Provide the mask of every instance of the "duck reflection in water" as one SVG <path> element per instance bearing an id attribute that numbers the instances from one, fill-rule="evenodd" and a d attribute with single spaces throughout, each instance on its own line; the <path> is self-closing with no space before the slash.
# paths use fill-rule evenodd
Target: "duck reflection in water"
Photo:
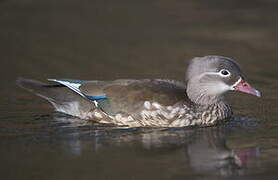
<path id="1" fill-rule="evenodd" d="M 177 153 L 183 156 L 178 159 L 186 169 L 190 168 L 194 173 L 201 174 L 205 174 L 218 175 L 228 177 L 236 175 L 243 175 L 248 167 L 249 166 L 248 161 L 260 155 L 258 147 L 248 147 L 232 149 L 226 144 L 226 137 L 233 133 L 234 129 L 239 129 L 226 126 L 220 126 L 205 128 L 176 128 L 168 129 L 138 128 L 124 129 L 112 127 L 97 127 L 97 125 L 93 127 L 91 126 L 82 126 L 73 133 L 73 139 L 68 145 L 66 149 L 71 151 L 71 155 L 77 156 L 81 156 L 83 151 L 82 149 L 87 147 L 88 139 L 92 147 L 93 152 L 100 155 L 105 154 L 123 154 L 129 158 L 141 156 L 143 153 L 143 158 L 147 158 L 150 153 L 152 158 L 154 156 Z M 172 164 L 176 164 L 177 158 L 167 158 L 167 163 Z M 122 164 L 130 164 L 130 162 L 124 162 L 124 159 Z M 138 161 L 143 161 L 147 159 L 142 159 Z"/>

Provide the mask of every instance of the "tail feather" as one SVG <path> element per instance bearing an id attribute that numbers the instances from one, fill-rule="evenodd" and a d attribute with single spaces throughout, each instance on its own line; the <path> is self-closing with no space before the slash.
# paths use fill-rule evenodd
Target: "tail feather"
<path id="1" fill-rule="evenodd" d="M 65 113 L 71 115 L 86 119 L 90 118 L 92 110 L 93 109 L 95 109 L 95 104 L 76 93 L 65 86 L 60 84 L 50 84 L 44 83 L 34 80 L 22 78 L 18 78 L 16 82 L 18 86 L 19 86 L 47 100 L 53 105 L 56 110 L 57 111 Z"/>
<path id="2" fill-rule="evenodd" d="M 35 80 L 20 78 L 18 78 L 16 82 L 18 86 L 19 86 L 41 97 L 50 101 L 60 103 L 64 103 L 72 100 L 72 97 L 70 96 L 64 96 L 68 93 L 69 93 L 64 86 L 59 84 L 55 85 L 52 85 L 40 82 Z"/>

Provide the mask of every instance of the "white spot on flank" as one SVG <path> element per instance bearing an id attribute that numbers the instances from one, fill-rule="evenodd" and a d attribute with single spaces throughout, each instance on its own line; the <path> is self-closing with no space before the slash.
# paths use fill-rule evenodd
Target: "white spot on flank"
<path id="1" fill-rule="evenodd" d="M 96 112 L 95 111 L 94 116 L 97 118 L 102 118 L 104 117 L 100 114 L 102 113 Z"/>
<path id="2" fill-rule="evenodd" d="M 178 107 L 174 108 L 171 112 L 171 114 L 176 114 L 180 109 L 181 108 Z"/>
<path id="3" fill-rule="evenodd" d="M 122 117 L 122 115 L 120 114 L 116 114 L 115 118 L 117 121 L 121 121 Z"/>
<path id="4" fill-rule="evenodd" d="M 185 113 L 185 111 L 182 107 L 179 112 L 180 115 L 181 113 L 181 115 Z"/>
<path id="5" fill-rule="evenodd" d="M 147 109 L 151 109 L 151 103 L 149 101 L 145 101 L 144 104 L 145 108 Z"/>
<path id="6" fill-rule="evenodd" d="M 128 119 L 129 121 L 133 121 L 134 120 L 132 116 L 128 116 Z"/>
<path id="7" fill-rule="evenodd" d="M 161 105 L 159 103 L 155 102 L 153 102 L 152 105 L 153 106 L 157 109 L 160 109 L 161 107 Z"/>
<path id="8" fill-rule="evenodd" d="M 167 110 L 171 111 L 173 108 L 172 106 L 167 106 Z"/>

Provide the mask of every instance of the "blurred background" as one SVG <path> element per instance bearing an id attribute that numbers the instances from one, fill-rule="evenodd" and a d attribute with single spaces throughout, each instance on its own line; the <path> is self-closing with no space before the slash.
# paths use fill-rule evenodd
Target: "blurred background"
<path id="1" fill-rule="evenodd" d="M 235 0 L 231 1 L 213 0 L 209 1 L 201 0 L 142 0 L 138 1 L 122 0 L 115 1 L 111 0 L 0 0 L 0 57 L 1 67 L 0 138 L 1 176 L 5 179 L 87 179 L 181 179 L 189 178 L 198 179 L 216 179 L 235 176 L 245 179 L 276 178 L 278 163 L 277 155 L 278 139 L 277 107 L 278 69 L 278 38 L 277 34 L 278 28 L 278 0 Z M 170 131 L 165 133 L 141 130 L 116 131 L 97 125 L 76 126 L 69 122 L 74 118 L 56 114 L 48 103 L 16 87 L 15 83 L 16 77 L 22 77 L 43 80 L 50 78 L 97 79 L 106 80 L 121 78 L 162 78 L 183 80 L 187 61 L 196 56 L 206 55 L 219 55 L 231 57 L 239 62 L 249 81 L 252 85 L 262 91 L 264 97 L 260 99 L 246 95 L 231 93 L 230 98 L 237 116 L 235 125 L 222 133 L 223 129 L 203 130 L 206 132 L 193 132 L 194 138 L 186 130 Z M 233 162 L 219 162 L 204 157 L 210 157 L 212 152 L 219 155 L 224 151 L 233 154 Z M 208 150 L 199 154 L 208 155 L 201 158 L 193 153 L 200 149 Z M 129 140 L 117 141 L 125 137 Z M 97 151 L 100 143 L 102 149 Z M 247 162 L 248 158 L 253 160 Z"/>
<path id="2" fill-rule="evenodd" d="M 272 0 L 228 1 L 215 0 L 211 1 L 151 0 L 134 1 L 122 0 L 116 1 L 88 0 L 61 0 L 49 1 L 39 0 L 35 1 L 31 0 L 5 0 L 0 3 L 1 40 L 0 45 L 2 50 L 1 57 L 3 72 L 7 75 L 4 79 L 11 81 L 20 76 L 43 79 L 50 77 L 68 77 L 86 79 L 112 79 L 122 77 L 132 77 L 136 78 L 155 77 L 183 79 L 185 69 L 184 62 L 196 56 L 213 55 L 221 55 L 234 58 L 241 64 L 248 75 L 254 79 L 267 69 L 268 77 L 274 77 L 277 64 L 276 56 L 278 20 L 276 22 L 278 2 Z"/>

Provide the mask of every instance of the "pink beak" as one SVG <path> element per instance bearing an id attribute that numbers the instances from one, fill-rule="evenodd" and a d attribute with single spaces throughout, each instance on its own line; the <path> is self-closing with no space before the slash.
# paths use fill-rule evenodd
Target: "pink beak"
<path id="1" fill-rule="evenodd" d="M 235 91 L 239 91 L 250 94 L 254 95 L 258 97 L 261 97 L 261 93 L 257 90 L 255 88 L 251 87 L 251 85 L 246 82 L 247 81 L 242 80 L 239 82 L 233 87 Z"/>

